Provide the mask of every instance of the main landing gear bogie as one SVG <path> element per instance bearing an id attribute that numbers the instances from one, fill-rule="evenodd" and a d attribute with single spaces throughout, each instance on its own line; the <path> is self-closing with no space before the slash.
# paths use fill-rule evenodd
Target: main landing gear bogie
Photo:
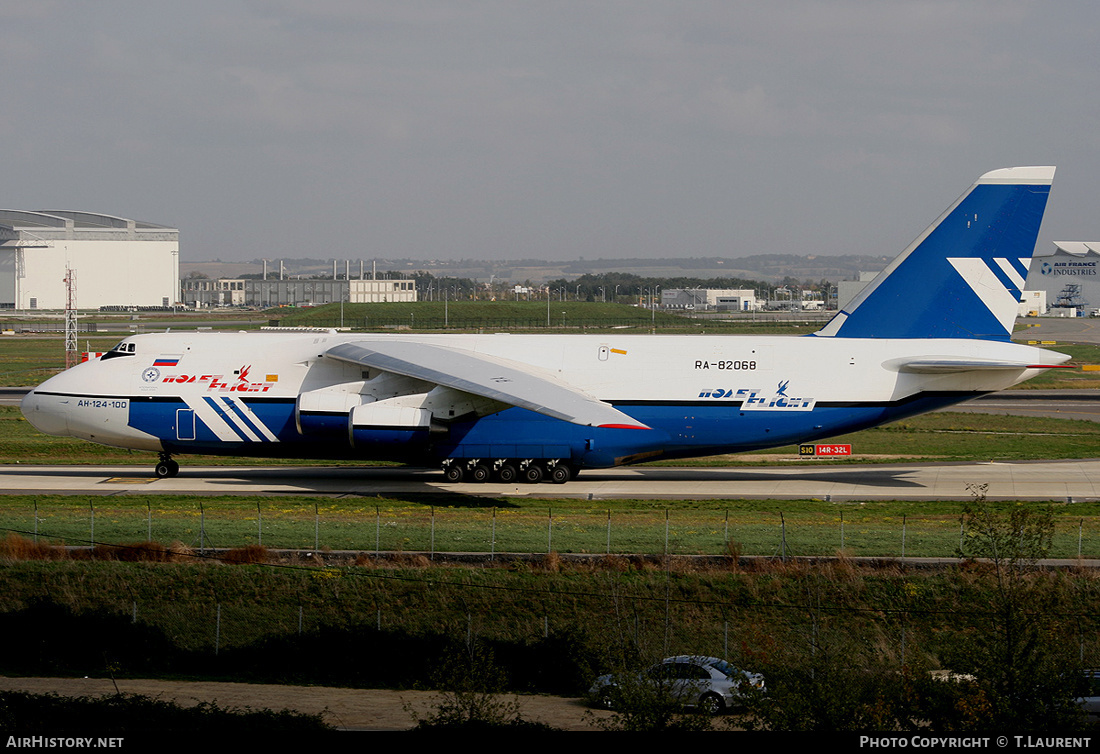
<path id="1" fill-rule="evenodd" d="M 518 480 L 533 484 L 546 480 L 560 485 L 575 477 L 576 471 L 570 464 L 560 459 L 449 459 L 443 463 L 443 471 L 446 481 L 452 483 L 466 482 L 481 483 L 492 481 L 500 483 L 511 483 Z"/>

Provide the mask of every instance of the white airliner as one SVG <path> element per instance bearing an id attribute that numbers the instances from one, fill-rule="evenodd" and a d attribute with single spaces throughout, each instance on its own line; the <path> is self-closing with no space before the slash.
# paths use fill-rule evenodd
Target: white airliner
<path id="1" fill-rule="evenodd" d="M 349 334 L 329 330 L 240 333 L 174 332 L 129 336 L 104 355 L 52 377 L 26 396 L 21 411 L 38 430 L 114 446 L 159 452 L 158 477 L 174 476 L 180 468 L 172 456 L 190 453 L 329 459 L 394 459 L 416 465 L 441 465 L 448 481 L 567 481 L 580 469 L 759 449 L 825 438 L 933 410 L 1014 385 L 1068 360 L 1068 356 L 1008 341 L 1055 170 L 1051 166 L 999 169 L 983 176 L 825 327 L 810 336 Z"/>

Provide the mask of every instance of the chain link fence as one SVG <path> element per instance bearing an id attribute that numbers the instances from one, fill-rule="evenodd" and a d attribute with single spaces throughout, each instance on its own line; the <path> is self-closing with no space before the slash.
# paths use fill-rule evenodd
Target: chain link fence
<path id="1" fill-rule="evenodd" d="M 148 501 L 144 506 L 101 499 L 35 504 L 23 512 L 8 508 L 0 513 L 0 527 L 38 541 L 72 545 L 117 544 L 145 541 L 176 542 L 198 551 L 260 545 L 268 548 L 323 551 L 462 553 L 568 553 L 794 557 L 837 555 L 901 559 L 955 557 L 966 534 L 958 514 L 864 516 L 855 504 L 852 512 L 823 513 L 793 509 L 747 514 L 736 510 L 598 509 L 466 508 L 372 505 L 368 502 L 201 502 L 160 506 Z M 1100 559 L 1100 524 L 1094 518 L 1059 518 L 1049 557 L 1067 559 Z"/>

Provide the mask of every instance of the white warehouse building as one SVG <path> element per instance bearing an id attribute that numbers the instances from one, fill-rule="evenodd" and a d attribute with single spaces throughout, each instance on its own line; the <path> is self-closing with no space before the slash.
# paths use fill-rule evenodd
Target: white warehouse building
<path id="1" fill-rule="evenodd" d="M 179 299 L 179 230 L 171 227 L 89 212 L 0 210 L 0 309 L 64 309 L 67 301 L 66 274 L 72 269 L 75 282 L 75 305 L 81 309 L 96 309 L 102 307 L 157 307 L 174 305 Z"/>
<path id="2" fill-rule="evenodd" d="M 1046 305 L 1055 309 L 1084 311 L 1100 307 L 1100 242 L 1076 242 L 1054 241 L 1054 249 L 1036 253 L 1029 270 L 1026 287 L 1030 291 L 1046 291 Z"/>
<path id="3" fill-rule="evenodd" d="M 668 309 L 746 311 L 756 310 L 760 306 L 753 289 L 693 289 L 670 289 L 661 291 L 661 308 Z"/>

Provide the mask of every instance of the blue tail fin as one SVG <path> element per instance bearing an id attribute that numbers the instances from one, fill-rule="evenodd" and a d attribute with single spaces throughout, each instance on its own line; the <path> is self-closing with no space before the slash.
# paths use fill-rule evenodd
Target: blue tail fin
<path id="1" fill-rule="evenodd" d="M 1011 333 L 1054 174 L 1054 167 L 1026 167 L 997 170 L 984 175 L 816 335 L 864 338 L 978 338 L 1007 340 Z"/>

